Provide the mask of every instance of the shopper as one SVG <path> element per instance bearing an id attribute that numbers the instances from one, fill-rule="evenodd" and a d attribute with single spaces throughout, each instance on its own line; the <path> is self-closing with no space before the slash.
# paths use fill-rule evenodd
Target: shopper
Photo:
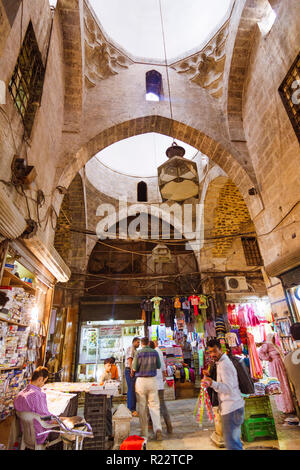
<path id="1" fill-rule="evenodd" d="M 268 369 L 270 377 L 277 377 L 280 383 L 282 393 L 279 395 L 275 395 L 275 399 L 276 405 L 279 411 L 286 413 L 291 413 L 294 411 L 294 407 L 293 400 L 291 394 L 287 377 L 287 373 L 284 365 L 282 351 L 275 345 L 275 336 L 273 332 L 267 335 L 266 341 L 259 350 L 259 356 L 260 360 L 264 361 L 268 361 Z"/>
<path id="2" fill-rule="evenodd" d="M 31 412 L 39 414 L 41 416 L 47 416 L 51 415 L 48 409 L 46 395 L 42 390 L 42 388 L 45 384 L 49 375 L 48 368 L 40 366 L 33 372 L 30 383 L 18 394 L 14 401 L 15 410 L 19 412 Z M 47 433 L 40 436 L 38 434 L 46 431 L 38 421 L 34 420 L 33 422 L 36 435 L 36 444 L 44 444 L 46 440 L 51 441 L 58 439 L 58 433 L 52 432 Z M 47 421 L 47 424 L 53 424 L 57 421 Z"/>
<path id="3" fill-rule="evenodd" d="M 115 363 L 115 358 L 113 357 L 110 358 L 111 366 L 111 379 L 114 380 L 119 380 L 118 368 L 117 367 Z"/>
<path id="4" fill-rule="evenodd" d="M 218 399 L 222 423 L 224 442 L 228 450 L 243 450 L 243 446 L 240 438 L 241 434 L 241 426 L 244 420 L 244 402 L 239 388 L 238 381 L 237 372 L 233 364 L 226 354 L 222 352 L 220 340 L 214 339 L 207 342 L 209 356 L 216 362 L 217 372 L 217 377 L 216 381 L 209 377 L 207 371 L 204 371 L 205 377 L 202 381 L 203 385 L 212 388 L 218 395 Z"/>
<path id="5" fill-rule="evenodd" d="M 184 335 L 183 343 L 182 347 L 184 362 L 186 364 L 190 367 L 191 367 L 191 353 L 192 349 L 190 344 L 187 340 L 187 335 Z"/>
<path id="6" fill-rule="evenodd" d="M 136 378 L 134 374 L 132 374 L 131 370 L 132 362 L 137 350 L 140 345 L 140 341 L 138 337 L 135 337 L 132 342 L 132 345 L 127 348 L 125 362 L 125 377 L 127 384 L 127 405 L 128 409 L 132 412 L 132 416 L 137 417 L 138 415 L 136 408 L 136 401 L 135 384 Z"/>
<path id="7" fill-rule="evenodd" d="M 173 431 L 171 421 L 164 397 L 164 389 L 166 373 L 166 368 L 164 359 L 163 354 L 161 350 L 158 346 L 158 342 L 156 339 L 154 342 L 150 341 L 150 347 L 156 350 L 160 358 L 161 366 L 157 371 L 156 379 L 157 379 L 158 390 L 160 406 L 160 413 L 164 420 L 167 428 L 167 432 L 171 435 Z"/>
<path id="8" fill-rule="evenodd" d="M 295 342 L 297 346 L 296 350 L 286 355 L 284 359 L 284 364 L 286 368 L 290 382 L 291 382 L 295 391 L 296 398 L 298 403 L 298 407 L 300 408 L 300 323 L 298 322 L 291 326 L 290 330 L 292 337 Z"/>
<path id="9" fill-rule="evenodd" d="M 152 422 L 156 440 L 162 440 L 162 433 L 160 417 L 160 406 L 159 401 L 157 379 L 156 380 L 157 371 L 161 366 L 159 355 L 156 351 L 149 347 L 149 339 L 144 337 L 141 341 L 142 345 L 142 349 L 136 354 L 132 364 L 132 369 L 136 376 L 136 391 L 139 410 L 141 433 L 144 438 L 148 438 L 147 406 L 148 406 Z"/>

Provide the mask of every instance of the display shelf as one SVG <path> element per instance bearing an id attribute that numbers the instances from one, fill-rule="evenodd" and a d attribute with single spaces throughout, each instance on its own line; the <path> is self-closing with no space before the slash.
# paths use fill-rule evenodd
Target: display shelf
<path id="1" fill-rule="evenodd" d="M 19 323 L 16 322 L 8 319 L 4 317 L 3 318 L 1 314 L 0 315 L 0 321 L 3 321 L 9 324 L 15 325 L 23 327 L 28 327 L 31 325 L 27 325 Z"/>
<path id="2" fill-rule="evenodd" d="M 31 294 L 34 295 L 36 294 L 36 290 L 27 283 L 23 281 L 13 274 L 12 272 L 5 268 L 3 274 L 3 278 L 9 278 L 9 282 L 10 282 L 8 286 L 0 286 L 3 287 L 21 287 Z"/>
<path id="3" fill-rule="evenodd" d="M 19 366 L 5 367 L 1 367 L 1 364 L 0 366 L 0 371 L 15 370 L 21 370 L 25 367 L 23 366 Z"/>

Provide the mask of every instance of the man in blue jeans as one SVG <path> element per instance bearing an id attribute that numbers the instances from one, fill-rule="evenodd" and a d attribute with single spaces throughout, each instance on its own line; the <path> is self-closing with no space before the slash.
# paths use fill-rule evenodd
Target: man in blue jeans
<path id="1" fill-rule="evenodd" d="M 215 381 L 208 376 L 208 371 L 204 371 L 205 378 L 201 381 L 204 386 L 213 388 L 218 393 L 218 397 L 223 431 L 223 436 L 227 450 L 243 450 L 243 446 L 240 438 L 241 434 L 241 426 L 244 420 L 244 402 L 239 388 L 237 372 L 233 364 L 226 354 L 222 352 L 220 341 L 216 339 L 207 342 L 209 356 L 216 362 L 217 372 L 217 380 Z"/>
<path id="2" fill-rule="evenodd" d="M 132 412 L 132 416 L 137 417 L 138 415 L 136 408 L 136 399 L 135 386 L 136 378 L 132 370 L 132 362 L 134 358 L 136 352 L 140 345 L 140 341 L 138 337 L 135 337 L 132 342 L 132 345 L 127 348 L 125 362 L 125 376 L 127 384 L 127 405 L 128 409 Z"/>

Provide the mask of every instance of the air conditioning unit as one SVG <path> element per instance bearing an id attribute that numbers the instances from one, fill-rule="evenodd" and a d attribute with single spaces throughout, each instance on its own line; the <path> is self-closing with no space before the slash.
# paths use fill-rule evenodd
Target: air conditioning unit
<path id="1" fill-rule="evenodd" d="M 245 277 L 238 276 L 240 277 L 225 277 L 226 292 L 227 291 L 247 291 L 249 290 L 247 282 Z"/>

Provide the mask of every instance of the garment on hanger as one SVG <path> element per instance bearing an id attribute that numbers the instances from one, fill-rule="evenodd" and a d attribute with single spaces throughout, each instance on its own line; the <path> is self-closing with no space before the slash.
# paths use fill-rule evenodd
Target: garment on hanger
<path id="1" fill-rule="evenodd" d="M 204 309 L 208 308 L 207 297 L 205 295 L 201 294 L 200 296 L 199 294 L 199 307 L 200 309 Z"/>
<path id="2" fill-rule="evenodd" d="M 207 337 L 214 338 L 217 336 L 216 333 L 215 322 L 210 320 L 208 321 L 206 321 L 204 325 L 205 332 L 205 336 Z"/>
<path id="3" fill-rule="evenodd" d="M 247 305 L 246 307 L 248 316 L 248 319 L 250 326 L 254 327 L 258 325 L 260 325 L 260 321 L 256 315 L 252 306 L 251 305 Z"/>
<path id="4" fill-rule="evenodd" d="M 160 319 L 160 310 L 159 306 L 162 299 L 161 297 L 156 296 L 151 299 L 151 300 L 153 303 L 155 315 L 155 321 L 159 321 Z"/>
<path id="5" fill-rule="evenodd" d="M 238 324 L 242 327 L 246 327 L 250 326 L 248 321 L 248 317 L 246 317 L 246 310 L 244 306 L 243 305 L 239 305 L 238 308 Z"/>
<path id="6" fill-rule="evenodd" d="M 180 309 L 181 307 L 181 303 L 179 299 L 179 297 L 176 297 L 174 301 L 174 308 L 176 309 Z"/>
<path id="7" fill-rule="evenodd" d="M 229 304 L 227 307 L 228 318 L 229 322 L 233 325 L 237 325 L 238 323 L 238 316 L 236 310 L 236 305 L 234 304 Z"/>
<path id="8" fill-rule="evenodd" d="M 236 334 L 231 332 L 230 333 L 226 333 L 225 336 L 226 341 L 231 349 L 232 348 L 239 346 L 239 345 Z"/>
<path id="9" fill-rule="evenodd" d="M 263 377 L 263 372 L 262 365 L 259 358 L 253 334 L 252 334 L 248 332 L 247 335 L 247 341 L 249 353 L 250 369 L 251 374 L 252 378 L 257 379 L 262 379 Z"/>
<path id="10" fill-rule="evenodd" d="M 193 305 L 194 311 L 194 315 L 197 316 L 199 312 L 198 311 L 199 300 L 200 300 L 198 296 L 197 295 L 193 295 L 188 298 L 188 299 L 191 303 L 192 307 Z"/>

